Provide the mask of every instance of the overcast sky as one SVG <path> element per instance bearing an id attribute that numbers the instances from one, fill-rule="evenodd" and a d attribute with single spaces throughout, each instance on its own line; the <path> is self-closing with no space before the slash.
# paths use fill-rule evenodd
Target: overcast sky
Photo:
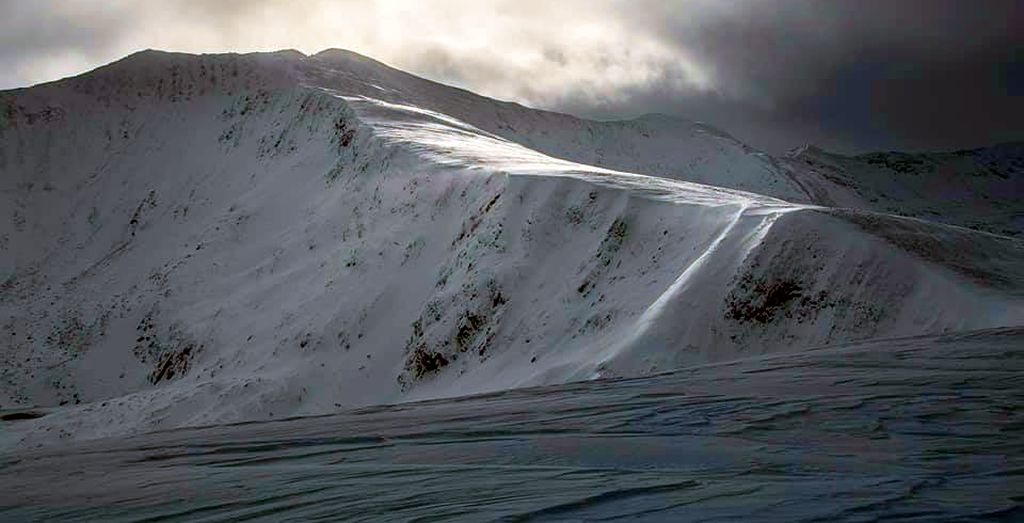
<path id="1" fill-rule="evenodd" d="M 0 88 L 18 87 L 76 74 L 145 48 L 195 52 L 274 50 L 291 47 L 310 54 L 329 47 L 348 48 L 428 78 L 465 87 L 486 95 L 595 118 L 625 118 L 651 112 L 669 113 L 709 122 L 774 153 L 809 142 L 844 152 L 884 149 L 951 149 L 1024 139 L 1024 0 L 308 0 L 0 0 Z"/>

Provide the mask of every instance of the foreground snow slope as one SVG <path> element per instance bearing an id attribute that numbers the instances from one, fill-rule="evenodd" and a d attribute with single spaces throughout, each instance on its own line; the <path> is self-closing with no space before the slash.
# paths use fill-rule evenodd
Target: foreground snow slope
<path id="1" fill-rule="evenodd" d="M 1024 319 L 1024 247 L 1018 239 L 909 218 L 789 203 L 791 173 L 778 162 L 702 126 L 672 122 L 664 127 L 587 121 L 494 101 L 420 80 L 348 53 L 334 51 L 308 58 L 296 53 L 196 56 L 146 52 L 77 78 L 1 95 L 0 188 L 7 218 L 0 226 L 0 321 L 0 409 L 64 406 L 5 433 L 7 441 L 23 445 L 160 428 L 331 412 L 343 407 L 449 396 L 598 377 L 640 375 L 677 367 L 858 339 L 1016 325 Z M 654 160 L 636 152 L 656 151 L 677 177 L 647 176 L 574 161 L 650 170 Z M 700 169 L 685 161 L 708 154 Z"/>
<path id="2" fill-rule="evenodd" d="M 365 409 L 321 417 L 166 431 L 134 437 L 94 441 L 0 457 L 0 518 L 11 521 L 140 521 L 317 520 L 372 521 L 429 518 L 438 520 L 565 521 L 623 519 L 646 521 L 1018 521 L 1022 515 L 1020 375 L 1024 370 L 1024 330 L 1004 329 L 943 336 L 880 341 L 704 366 L 635 380 L 607 380 L 502 392 L 489 395 Z"/>

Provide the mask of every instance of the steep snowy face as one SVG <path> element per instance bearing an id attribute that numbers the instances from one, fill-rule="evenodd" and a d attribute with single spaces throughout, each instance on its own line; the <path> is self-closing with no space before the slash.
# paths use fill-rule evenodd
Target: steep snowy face
<path id="1" fill-rule="evenodd" d="M 598 123 L 523 108 L 420 80 L 348 53 L 332 52 L 307 58 L 291 51 L 264 55 L 193 57 L 149 52 L 75 79 L 2 94 L 0 137 L 0 197 L 7 217 L 0 225 L 0 345 L 0 408 L 61 407 L 6 434 L 24 443 L 60 437 L 91 437 L 146 429 L 329 412 L 342 407 L 446 396 L 598 377 L 642 374 L 694 364 L 858 339 L 1021 324 L 1024 313 L 1021 243 L 1011 238 L 881 214 L 813 207 L 780 199 L 788 172 L 774 161 L 700 125 L 681 128 L 676 120 Z M 610 161 L 633 161 L 633 150 L 661 151 L 674 142 L 682 143 L 678 159 L 705 153 L 712 178 L 656 177 L 612 168 Z M 601 167 L 573 161 L 598 148 Z M 763 194 L 740 190 L 751 184 L 780 188 Z"/>
<path id="2" fill-rule="evenodd" d="M 752 192 L 800 202 L 810 202 L 809 195 L 769 156 L 749 147 L 723 132 L 703 124 L 663 115 L 649 115 L 631 120 L 602 122 L 582 119 L 569 115 L 532 109 L 513 103 L 501 102 L 414 76 L 357 54 L 342 50 L 327 50 L 311 57 L 302 68 L 306 81 L 311 84 L 332 87 L 342 92 L 362 94 L 376 99 L 412 105 L 448 115 L 482 130 L 551 156 L 589 165 L 630 172 L 695 182 Z"/>

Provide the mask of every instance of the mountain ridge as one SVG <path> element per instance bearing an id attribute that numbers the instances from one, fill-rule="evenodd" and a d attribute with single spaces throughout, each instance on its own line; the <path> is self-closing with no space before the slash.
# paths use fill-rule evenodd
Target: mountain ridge
<path id="1" fill-rule="evenodd" d="M 30 89 L 0 93 L 6 119 L 0 129 L 0 197 L 11 212 L 0 231 L 3 370 L 0 408 L 46 406 L 57 410 L 8 433 L 12 445 L 137 432 L 163 428 L 325 413 L 344 407 L 442 397 L 607 376 L 634 376 L 692 365 L 864 339 L 1019 325 L 1023 318 L 1020 240 L 927 222 L 820 205 L 793 179 L 794 173 L 830 198 L 865 198 L 839 189 L 823 175 L 685 125 L 662 132 L 634 122 L 592 122 L 497 101 L 389 70 L 364 76 L 292 54 L 173 56 L 150 52 L 116 68 Z"/>

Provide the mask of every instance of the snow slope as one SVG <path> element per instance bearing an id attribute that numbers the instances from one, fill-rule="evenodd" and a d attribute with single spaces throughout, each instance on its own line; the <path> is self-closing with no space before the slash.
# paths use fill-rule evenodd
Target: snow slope
<path id="1" fill-rule="evenodd" d="M 809 201 L 806 192 L 772 158 L 749 147 L 722 131 L 700 123 L 663 115 L 646 115 L 632 120 L 603 122 L 587 120 L 564 114 L 527 108 L 518 104 L 498 101 L 416 77 L 350 51 L 331 49 L 310 57 L 302 69 L 309 84 L 332 86 L 347 92 L 361 93 L 376 99 L 411 105 L 447 115 L 482 130 L 551 156 L 589 165 L 624 171 L 690 181 L 755 192 L 794 201 Z"/>
<path id="2" fill-rule="evenodd" d="M 856 208 L 898 214 L 967 227 L 996 234 L 1019 237 L 1024 233 L 1024 143 L 1009 143 L 986 148 L 945 153 L 913 154 L 895 152 L 867 154 L 849 157 L 830 153 L 811 147 L 794 151 L 779 161 L 814 201 L 822 205 Z"/>
<path id="3" fill-rule="evenodd" d="M 1024 331 L 1018 328 L 879 341 L 703 366 L 634 380 L 602 380 L 403 405 L 372 407 L 328 416 L 158 432 L 135 437 L 82 442 L 0 458 L 0 518 L 12 521 L 169 521 L 286 520 L 403 521 L 426 518 L 447 521 L 567 521 L 621 519 L 636 521 L 870 521 L 900 519 L 914 521 L 1017 521 L 1024 513 L 1021 497 L 1020 376 L 1024 369 Z"/>
<path id="4" fill-rule="evenodd" d="M 354 406 L 460 395 L 608 376 L 633 376 L 704 363 L 854 340 L 1019 325 L 1024 317 L 1021 240 L 912 218 L 810 205 L 818 195 L 782 163 L 702 125 L 651 117 L 629 122 L 592 122 L 488 99 L 407 75 L 349 52 L 331 51 L 310 57 L 288 51 L 270 54 L 198 56 L 144 52 L 77 78 L 0 94 L 0 201 L 7 217 L 0 225 L 0 409 L 49 408 L 47 416 L 9 426 L 2 438 L 14 446 L 115 435 L 161 428 L 325 413 Z"/>

